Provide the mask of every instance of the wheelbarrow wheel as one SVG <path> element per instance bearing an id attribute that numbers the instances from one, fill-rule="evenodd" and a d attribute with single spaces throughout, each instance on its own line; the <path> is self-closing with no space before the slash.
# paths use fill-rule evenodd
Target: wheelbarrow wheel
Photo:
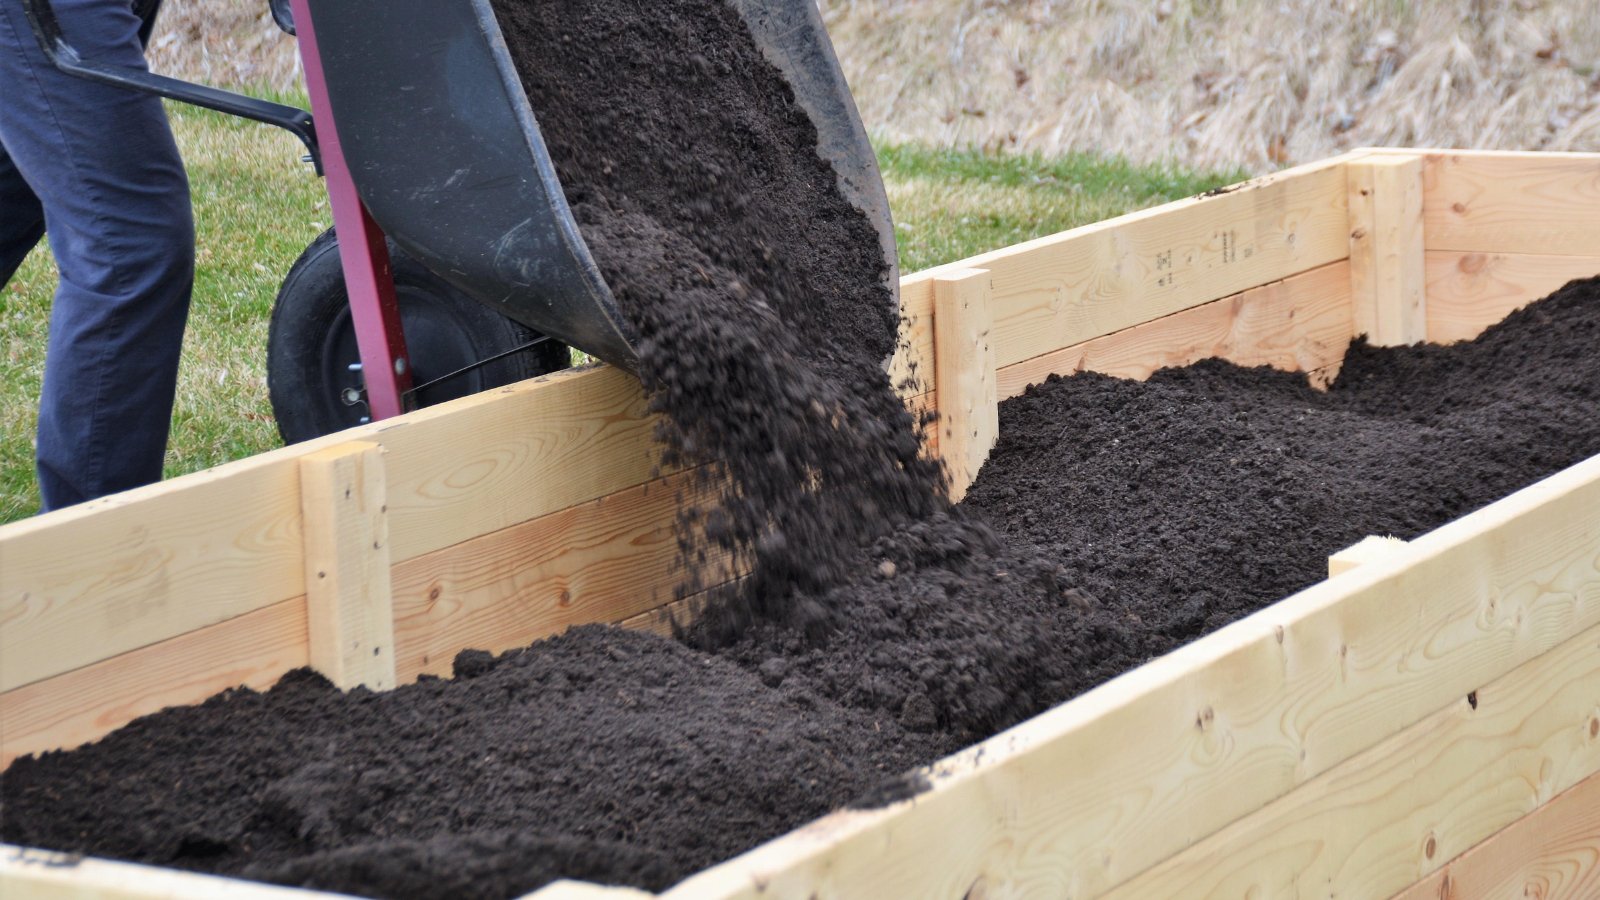
<path id="1" fill-rule="evenodd" d="M 289 271 L 276 297 L 269 328 L 267 368 L 269 395 L 280 433 L 286 443 L 298 442 L 360 424 L 369 414 L 364 395 L 358 350 L 334 231 L 330 228 L 309 245 Z M 398 304 L 415 383 L 420 384 L 525 344 L 539 335 L 463 294 L 407 256 L 391 241 L 389 245 Z M 427 406 L 570 366 L 570 350 L 563 344 L 548 340 L 418 393 L 416 406 Z"/>

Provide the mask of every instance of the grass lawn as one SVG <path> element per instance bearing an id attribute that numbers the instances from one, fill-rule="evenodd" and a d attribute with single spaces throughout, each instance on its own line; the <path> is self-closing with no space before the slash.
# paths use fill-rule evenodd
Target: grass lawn
<path id="1" fill-rule="evenodd" d="M 330 223 L 325 197 L 292 138 L 278 130 L 175 104 L 169 108 L 191 179 L 197 229 L 198 271 L 165 470 L 169 478 L 279 446 L 267 396 L 264 364 L 267 323 L 279 281 L 303 248 Z M 879 148 L 895 222 L 904 273 L 1192 194 L 1243 178 L 1243 172 L 1195 173 L 1084 155 L 1049 159 L 899 145 Z M 0 523 L 33 514 L 38 506 L 31 448 L 54 274 L 48 250 L 41 246 L 0 293 L 0 344 L 8 377 L 0 381 Z"/>

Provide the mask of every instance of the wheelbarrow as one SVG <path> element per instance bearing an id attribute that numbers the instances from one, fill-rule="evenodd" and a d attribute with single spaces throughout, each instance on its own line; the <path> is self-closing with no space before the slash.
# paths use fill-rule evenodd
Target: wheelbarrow
<path id="1" fill-rule="evenodd" d="M 568 366 L 571 347 L 611 364 L 636 372 L 635 337 L 573 219 L 539 128 L 488 0 L 268 0 L 277 25 L 298 39 L 311 111 L 82 58 L 63 34 L 48 0 L 22 0 L 35 34 L 54 65 L 70 74 L 279 126 L 298 136 L 327 187 L 334 227 L 313 241 L 287 274 L 275 302 L 269 335 L 268 376 L 273 409 L 285 441 L 297 441 Z M 893 228 L 876 160 L 813 0 L 732 0 L 766 57 L 786 77 L 819 131 L 819 154 L 833 165 L 843 194 L 874 223 L 885 259 L 888 295 L 898 308 L 898 270 Z M 147 39 L 160 0 L 138 0 Z"/>

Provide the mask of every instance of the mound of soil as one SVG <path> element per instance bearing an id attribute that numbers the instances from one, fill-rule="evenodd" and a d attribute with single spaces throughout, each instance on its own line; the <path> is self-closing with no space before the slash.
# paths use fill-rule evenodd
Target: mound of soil
<path id="1" fill-rule="evenodd" d="M 713 544 L 754 566 L 754 575 L 711 607 L 681 642 L 590 626 L 500 657 L 463 653 L 453 681 L 428 680 L 383 694 L 341 693 L 304 671 L 264 693 L 242 690 L 145 718 L 84 749 L 18 761 L 0 777 L 0 837 L 13 842 L 356 893 L 398 897 L 512 897 L 560 876 L 659 888 L 843 804 L 883 802 L 917 787 L 901 774 L 1039 711 L 1320 578 L 1326 556 L 1370 532 L 1413 536 L 1600 449 L 1600 287 L 1578 282 L 1465 346 L 1384 350 L 1355 346 L 1333 391 L 1320 395 L 1301 376 L 1210 362 L 1136 383 L 1089 375 L 1052 379 L 1001 405 L 1001 443 L 961 507 L 949 507 L 938 467 L 918 454 L 917 430 L 880 369 L 895 334 L 875 235 L 814 154 L 815 132 L 729 7 L 718 0 L 547 2 L 500 0 L 496 7 L 585 239 L 640 335 L 641 376 L 659 412 L 670 465 L 702 463 L 715 500 L 681 514 L 686 591 Z"/>
<path id="2" fill-rule="evenodd" d="M 98 855 L 326 889 L 393 897 L 513 898 L 561 876 L 625 882 L 659 890 L 689 872 L 738 853 L 763 836 L 802 824 L 884 785 L 943 749 L 936 739 L 906 734 L 894 724 L 796 690 L 770 690 L 758 675 L 666 639 L 591 625 L 498 658 L 468 651 L 456 660 L 454 680 L 431 679 L 387 693 L 340 692 L 309 669 L 291 673 L 268 692 L 232 690 L 195 707 L 176 708 L 136 721 L 100 743 L 66 754 L 19 760 L 2 776 L 5 840 L 31 846 L 91 848 Z"/>
<path id="3" fill-rule="evenodd" d="M 1143 384 L 1092 374 L 1052 378 L 1001 405 L 1000 442 L 964 500 L 965 508 L 983 514 L 1010 542 L 1032 544 L 1063 566 L 1065 581 L 1098 600 L 1108 629 L 1120 622 L 1130 657 L 1073 677 L 1072 694 L 1140 659 L 1156 656 L 1326 577 L 1326 557 L 1372 533 L 1412 538 L 1600 451 L 1600 282 L 1574 282 L 1547 298 L 1515 313 L 1471 343 L 1378 349 L 1357 341 L 1347 353 L 1340 375 L 1327 393 L 1312 389 L 1302 375 L 1209 362 L 1159 372 Z"/>

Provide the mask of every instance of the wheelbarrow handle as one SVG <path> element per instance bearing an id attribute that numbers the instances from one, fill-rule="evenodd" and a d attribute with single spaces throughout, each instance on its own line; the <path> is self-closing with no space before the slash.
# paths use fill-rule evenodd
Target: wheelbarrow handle
<path id="1" fill-rule="evenodd" d="M 32 30 L 44 54 L 59 71 L 95 82 L 167 98 L 280 127 L 294 134 L 305 146 L 320 175 L 322 170 L 320 151 L 311 114 L 302 109 L 153 73 L 134 67 L 108 64 L 86 59 L 66 40 L 49 0 L 22 0 L 22 5 Z"/>

